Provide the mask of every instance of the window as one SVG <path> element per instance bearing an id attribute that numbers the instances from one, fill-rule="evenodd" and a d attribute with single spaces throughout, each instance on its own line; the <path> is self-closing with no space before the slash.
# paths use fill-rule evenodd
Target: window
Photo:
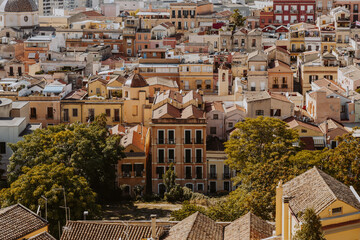
<path id="1" fill-rule="evenodd" d="M 289 20 L 289 16 L 288 15 L 284 15 L 284 21 L 288 21 Z"/>
<path id="2" fill-rule="evenodd" d="M 203 142 L 202 130 L 195 130 L 195 144 L 202 144 Z"/>
<path id="3" fill-rule="evenodd" d="M 252 39 L 252 47 L 256 47 L 256 39 Z"/>
<path id="4" fill-rule="evenodd" d="M 185 163 L 191 163 L 191 149 L 185 149 Z"/>
<path id="5" fill-rule="evenodd" d="M 164 174 L 164 167 L 157 167 L 156 169 L 156 173 L 158 177 L 158 179 L 162 179 Z"/>
<path id="6" fill-rule="evenodd" d="M 305 129 L 301 129 L 301 133 L 307 133 L 307 130 Z"/>
<path id="7" fill-rule="evenodd" d="M 160 144 L 165 144 L 165 131 L 163 130 L 158 130 L 158 136 L 157 134 L 158 138 L 158 139 L 157 143 Z"/>
<path id="8" fill-rule="evenodd" d="M 210 179 L 217 179 L 216 166 L 217 165 L 210 165 Z"/>
<path id="9" fill-rule="evenodd" d="M 288 11 L 289 10 L 289 6 L 287 5 L 284 6 L 284 11 Z"/>
<path id="10" fill-rule="evenodd" d="M 186 166 L 185 169 L 185 179 L 192 179 L 192 167 L 190 166 Z"/>
<path id="11" fill-rule="evenodd" d="M 53 110 L 54 112 L 53 107 L 48 107 L 47 110 L 47 119 L 53 119 L 54 117 L 53 112 Z"/>
<path id="12" fill-rule="evenodd" d="M 214 120 L 218 120 L 219 119 L 218 114 L 213 114 L 213 118 Z"/>
<path id="13" fill-rule="evenodd" d="M 305 10 L 305 6 L 303 4 L 300 9 L 302 10 L 300 11 L 304 11 Z"/>
<path id="14" fill-rule="evenodd" d="M 4 142 L 0 142 L 0 154 L 6 154 L 6 143 Z"/>
<path id="15" fill-rule="evenodd" d="M 197 191 L 204 191 L 204 184 L 202 183 L 198 183 L 197 186 Z"/>
<path id="16" fill-rule="evenodd" d="M 224 184 L 224 190 L 226 191 L 230 191 L 230 182 L 229 181 L 225 181 Z"/>
<path id="17" fill-rule="evenodd" d="M 193 190 L 193 184 L 189 183 L 185 184 L 185 187 L 189 188 L 192 192 Z"/>
<path id="18" fill-rule="evenodd" d="M 185 130 L 185 134 L 183 135 L 185 135 L 184 144 L 191 144 L 192 143 L 191 138 L 191 130 Z"/>
<path id="19" fill-rule="evenodd" d="M 202 159 L 203 161 L 202 156 L 202 150 L 204 149 L 196 149 L 195 151 L 196 159 L 196 163 L 202 163 Z"/>
<path id="20" fill-rule="evenodd" d="M 168 143 L 171 144 L 175 144 L 175 130 L 168 130 Z"/>
<path id="21" fill-rule="evenodd" d="M 110 117 L 111 115 L 111 109 L 105 109 L 105 111 L 106 117 Z"/>
<path id="22" fill-rule="evenodd" d="M 32 119 L 36 119 L 37 115 L 36 112 L 36 108 L 32 107 L 34 108 L 30 108 L 30 118 Z"/>
<path id="23" fill-rule="evenodd" d="M 202 179 L 203 178 L 202 167 L 201 166 L 197 166 L 196 169 L 196 179 Z"/>
<path id="24" fill-rule="evenodd" d="M 69 122 L 69 109 L 64 109 L 63 118 L 63 122 Z"/>
<path id="25" fill-rule="evenodd" d="M 233 128 L 233 122 L 229 122 L 228 124 L 228 128 Z"/>
<path id="26" fill-rule="evenodd" d="M 170 163 L 174 163 L 175 161 L 175 149 L 168 149 L 168 162 Z"/>
<path id="27" fill-rule="evenodd" d="M 216 127 L 210 127 L 210 134 L 216 134 Z"/>
<path id="28" fill-rule="evenodd" d="M 114 109 L 114 116 L 113 121 L 116 122 L 120 122 L 120 110 L 118 109 Z"/>
<path id="29" fill-rule="evenodd" d="M 263 116 L 264 114 L 264 110 L 256 110 L 255 115 L 258 116 Z"/>
<path id="30" fill-rule="evenodd" d="M 72 108 L 72 113 L 73 117 L 77 117 L 78 115 L 78 109 L 74 108 L 73 110 Z"/>
<path id="31" fill-rule="evenodd" d="M 281 109 L 271 109 L 270 111 L 270 115 L 273 116 L 281 116 Z"/>
<path id="32" fill-rule="evenodd" d="M 338 208 L 334 208 L 333 207 L 332 212 L 333 215 L 337 214 L 341 214 L 342 212 L 342 207 L 336 207 Z"/>
<path id="33" fill-rule="evenodd" d="M 96 88 L 96 94 L 99 95 L 101 94 L 100 88 Z"/>
<path id="34" fill-rule="evenodd" d="M 27 22 L 28 22 L 29 18 L 28 20 L 28 16 L 24 16 L 24 21 Z"/>
<path id="35" fill-rule="evenodd" d="M 158 163 L 164 163 L 165 157 L 165 150 L 163 149 L 158 149 Z"/>

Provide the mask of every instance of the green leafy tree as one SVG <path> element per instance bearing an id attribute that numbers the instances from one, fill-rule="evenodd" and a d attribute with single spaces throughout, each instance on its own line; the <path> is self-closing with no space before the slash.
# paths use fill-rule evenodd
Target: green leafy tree
<path id="1" fill-rule="evenodd" d="M 235 9 L 232 15 L 231 16 L 231 22 L 233 26 L 233 29 L 231 30 L 235 31 L 237 27 L 245 26 L 244 25 L 246 21 L 246 18 L 241 15 L 239 9 Z"/>
<path id="2" fill-rule="evenodd" d="M 352 133 L 349 133 L 337 138 L 339 145 L 334 149 L 328 150 L 328 156 L 326 160 L 323 164 L 325 169 L 323 170 L 338 180 L 347 185 L 352 185 L 359 193 L 360 189 L 360 138 L 354 137 Z"/>
<path id="3" fill-rule="evenodd" d="M 185 201 L 182 205 L 181 209 L 171 212 L 171 220 L 176 221 L 180 221 L 193 214 L 194 213 L 199 212 L 205 215 L 207 214 L 207 212 L 205 208 L 200 206 L 194 205 L 196 204 L 191 204 L 187 201 Z"/>
<path id="4" fill-rule="evenodd" d="M 63 190 L 65 188 L 66 204 L 70 209 L 69 213 L 72 220 L 82 219 L 83 215 L 83 211 L 89 211 L 89 218 L 95 218 L 101 209 L 96 203 L 96 195 L 92 190 L 84 177 L 76 175 L 74 168 L 70 167 L 66 167 L 63 163 L 54 163 L 50 164 L 41 164 L 31 168 L 27 167 L 23 167 L 21 175 L 11 184 L 9 188 L 5 188 L 0 191 L 0 203 L 1 207 L 9 206 L 18 203 L 22 204 L 35 212 L 40 204 L 42 211 L 42 216 L 45 217 L 45 202 L 41 196 L 47 197 L 47 215 L 50 225 L 50 230 L 52 234 L 57 235 L 58 221 L 63 225 L 65 224 L 65 209 L 60 207 L 65 205 Z"/>
<path id="5" fill-rule="evenodd" d="M 299 148 L 294 146 L 294 143 L 298 141 L 298 135 L 296 131 L 287 128 L 287 124 L 279 119 L 259 117 L 255 119 L 247 119 L 243 122 L 237 124 L 235 132 L 231 136 L 228 142 L 224 143 L 226 147 L 225 151 L 228 155 L 227 164 L 238 172 L 237 176 L 234 179 L 234 183 L 238 188 L 230 194 L 228 200 L 223 205 L 229 208 L 234 208 L 235 212 L 226 210 L 226 214 L 222 215 L 221 208 L 214 208 L 212 214 L 224 218 L 219 220 L 235 219 L 247 212 L 250 211 L 264 219 L 273 219 L 275 210 L 275 197 L 276 187 L 279 181 L 288 181 L 307 170 L 319 162 L 319 159 L 313 159 L 310 152 L 299 154 Z"/>
<path id="6" fill-rule="evenodd" d="M 37 130 L 32 134 L 24 136 L 24 140 L 14 144 L 9 144 L 13 151 L 8 168 L 8 178 L 10 183 L 15 181 L 20 175 L 24 173 L 23 167 L 27 167 L 31 168 L 40 164 L 63 163 L 66 167 L 74 167 L 75 173 L 86 178 L 92 188 L 98 195 L 102 199 L 111 199 L 115 186 L 115 165 L 123 156 L 123 149 L 120 145 L 120 136 L 110 135 L 106 127 L 106 119 L 102 116 L 98 116 L 94 122 L 90 124 L 82 124 L 78 123 L 69 125 L 59 125 Z"/>
<path id="7" fill-rule="evenodd" d="M 294 237 L 294 240 L 325 240 L 321 227 L 320 217 L 317 215 L 313 209 L 306 209 L 303 214 L 300 215 L 300 218 L 303 219 L 303 224 L 301 225 L 301 229 L 297 231 Z"/>
<path id="8" fill-rule="evenodd" d="M 165 187 L 167 192 L 170 192 L 176 185 L 176 175 L 174 169 L 173 163 L 171 163 L 168 170 L 165 172 L 163 180 Z"/>

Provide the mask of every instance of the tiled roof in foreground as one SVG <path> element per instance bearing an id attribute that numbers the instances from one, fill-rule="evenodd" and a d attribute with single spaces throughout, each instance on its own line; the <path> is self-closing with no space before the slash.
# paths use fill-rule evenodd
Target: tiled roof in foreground
<path id="1" fill-rule="evenodd" d="M 91 221 L 69 221 L 66 226 L 61 237 L 61 240 L 88 240 L 92 239 L 101 240 L 117 240 L 121 239 L 134 240 L 139 240 L 144 239 L 151 238 L 151 226 L 137 225 L 132 225 L 126 224 L 122 222 L 113 222 Z M 164 228 L 157 226 L 156 229 L 156 236 L 159 237 L 164 234 Z"/>
<path id="2" fill-rule="evenodd" d="M 48 222 L 44 219 L 37 215 L 33 212 L 20 204 L 16 204 L 6 208 L 0 209 L 0 239 L 13 240 L 19 239 L 44 227 L 48 225 Z"/>

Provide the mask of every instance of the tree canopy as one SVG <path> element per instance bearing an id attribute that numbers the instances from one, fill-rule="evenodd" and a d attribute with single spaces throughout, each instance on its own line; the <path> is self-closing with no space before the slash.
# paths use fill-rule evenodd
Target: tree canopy
<path id="1" fill-rule="evenodd" d="M 74 168 L 65 166 L 65 164 L 51 163 L 53 164 L 41 164 L 31 168 L 27 167 L 23 167 L 21 175 L 11 184 L 9 188 L 5 188 L 0 191 L 0 203 L 1 207 L 9 206 L 19 202 L 36 213 L 39 204 L 42 210 L 42 215 L 45 219 L 45 202 L 42 196 L 47 197 L 47 215 L 50 225 L 51 233 L 57 235 L 58 220 L 63 226 L 65 223 L 65 209 L 60 207 L 65 205 L 63 192 L 65 189 L 66 204 L 70 211 L 71 219 L 82 219 L 83 211 L 89 211 L 89 217 L 94 218 L 99 212 L 100 208 L 96 203 L 96 195 L 92 190 L 84 177 L 76 175 Z"/>
<path id="2" fill-rule="evenodd" d="M 246 212 L 250 211 L 264 219 L 273 219 L 275 210 L 275 192 L 277 184 L 280 180 L 287 181 L 304 172 L 313 166 L 319 161 L 309 157 L 312 153 L 300 150 L 294 143 L 299 142 L 299 137 L 296 131 L 287 128 L 287 124 L 279 119 L 259 117 L 255 119 L 247 119 L 243 122 L 238 123 L 235 130 L 231 135 L 230 139 L 225 144 L 225 151 L 229 157 L 226 162 L 232 168 L 237 171 L 237 176 L 233 179 L 234 183 L 237 187 L 236 191 L 231 192 L 227 200 L 222 204 L 229 209 L 228 213 L 232 212 L 236 213 L 235 215 L 221 214 L 216 214 L 216 210 L 221 210 L 214 207 L 213 215 L 226 218 L 221 220 L 227 220 L 236 219 Z"/>
<path id="3" fill-rule="evenodd" d="M 51 163 L 63 164 L 67 167 L 72 167 L 77 175 L 84 176 L 94 191 L 103 199 L 111 198 L 115 185 L 115 165 L 123 156 L 123 149 L 120 145 L 120 136 L 109 135 L 103 116 L 99 116 L 92 124 L 85 124 L 77 123 L 69 125 L 63 125 L 51 126 L 46 129 L 40 129 L 29 135 L 24 136 L 24 140 L 20 141 L 15 144 L 9 144 L 13 151 L 8 168 L 8 178 L 10 183 L 14 182 L 18 177 L 24 173 L 24 167 L 30 168 L 42 164 L 53 164 Z"/>
<path id="4" fill-rule="evenodd" d="M 294 240 L 325 240 L 321 227 L 321 223 L 320 218 L 315 212 L 313 209 L 306 209 L 300 216 L 300 218 L 304 219 L 302 221 L 301 229 L 297 231 L 294 237 Z"/>
<path id="5" fill-rule="evenodd" d="M 244 25 L 246 21 L 246 18 L 241 15 L 239 9 L 235 9 L 232 15 L 231 16 L 231 22 L 234 26 L 233 27 L 233 31 L 237 28 L 235 27 L 240 27 Z"/>

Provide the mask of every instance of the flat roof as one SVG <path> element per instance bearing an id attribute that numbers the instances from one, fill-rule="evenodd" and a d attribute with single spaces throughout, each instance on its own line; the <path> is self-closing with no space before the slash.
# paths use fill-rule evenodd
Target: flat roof
<path id="1" fill-rule="evenodd" d="M 13 127 L 20 126 L 22 122 L 26 120 L 26 118 L 22 117 L 16 117 L 14 118 L 0 118 L 0 127 Z"/>
<path id="2" fill-rule="evenodd" d="M 12 108 L 15 109 L 20 109 L 27 105 L 29 102 L 27 101 L 16 101 L 12 103 Z"/>

